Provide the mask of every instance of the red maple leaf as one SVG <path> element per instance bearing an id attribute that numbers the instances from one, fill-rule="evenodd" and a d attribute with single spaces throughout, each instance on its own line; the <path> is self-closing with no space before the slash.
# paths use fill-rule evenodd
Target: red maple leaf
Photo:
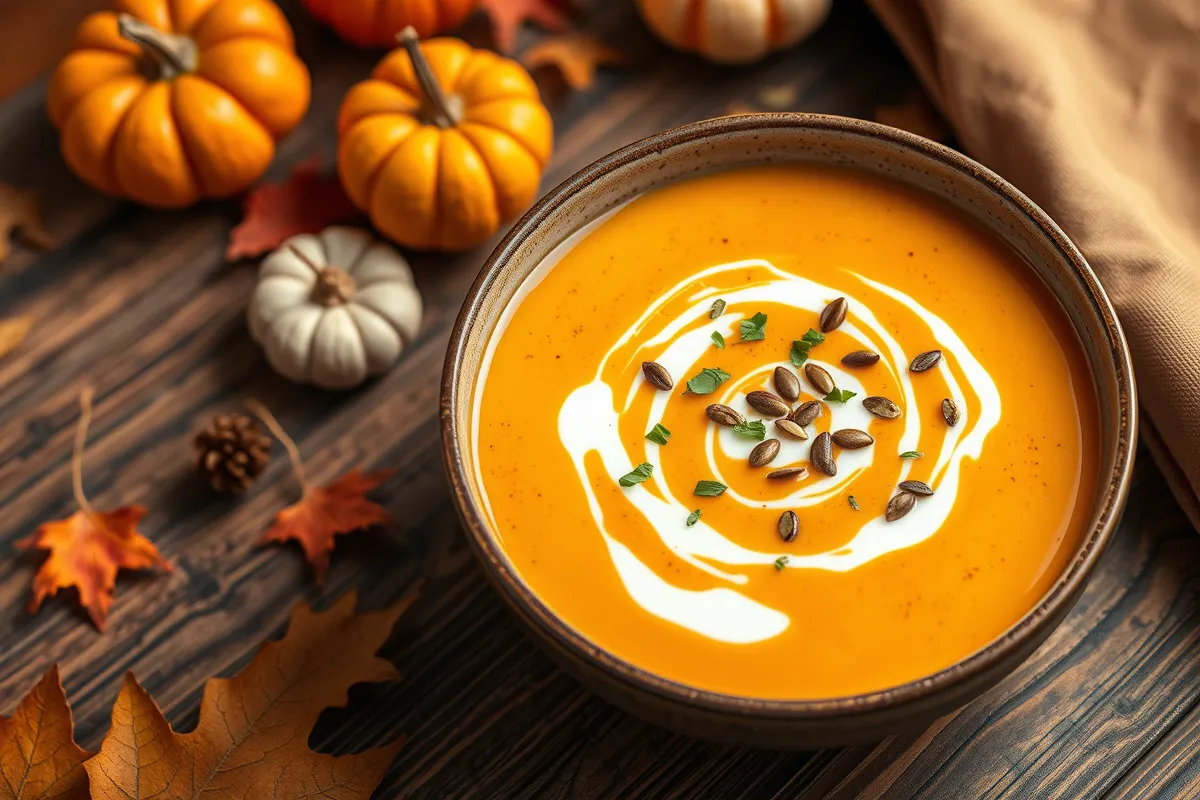
<path id="1" fill-rule="evenodd" d="M 497 49 L 503 53 L 511 53 L 515 47 L 517 33 L 521 25 L 528 20 L 549 31 L 558 32 L 565 30 L 568 26 L 568 19 L 562 8 L 563 2 L 554 0 L 480 0 L 480 6 L 492 21 L 493 38 Z"/>
<path id="2" fill-rule="evenodd" d="M 110 512 L 100 512 L 92 507 L 82 490 L 82 461 L 84 444 L 92 410 L 92 390 L 88 386 L 81 395 L 81 411 L 72 463 L 75 498 L 80 510 L 65 519 L 41 525 L 33 536 L 18 543 L 18 547 L 48 550 L 49 554 L 35 576 L 29 612 L 36 612 L 46 597 L 55 595 L 60 588 L 76 587 L 81 603 L 98 629 L 103 632 L 114 595 L 115 580 L 119 569 L 145 569 L 156 567 L 171 572 L 172 566 L 162 558 L 155 546 L 135 529 L 148 510 L 140 506 L 122 507 Z"/>
<path id="3" fill-rule="evenodd" d="M 396 471 L 387 469 L 364 474 L 360 469 L 353 469 L 325 486 L 314 487 L 307 480 L 297 446 L 268 409 L 256 400 L 248 400 L 247 404 L 279 440 L 286 450 L 302 489 L 302 499 L 277 514 L 272 524 L 259 543 L 298 541 L 315 572 L 318 585 L 323 585 L 337 535 L 389 522 L 392 518 L 383 507 L 365 497 L 366 492 L 376 487 Z"/>
<path id="4" fill-rule="evenodd" d="M 390 516 L 383 507 L 365 497 L 365 493 L 380 484 L 393 474 L 395 470 L 382 470 L 365 474 L 356 468 L 326 486 L 306 488 L 300 501 L 278 513 L 272 526 L 265 534 L 260 543 L 298 541 L 303 548 L 307 559 L 315 571 L 318 586 L 323 585 L 335 543 L 334 536 L 390 521 Z"/>
<path id="5" fill-rule="evenodd" d="M 243 221 L 232 229 L 225 256 L 230 261 L 260 255 L 279 246 L 286 238 L 301 233 L 317 233 L 332 224 L 353 221 L 362 215 L 346 195 L 337 178 L 320 175 L 319 159 L 312 158 L 296 166 L 285 183 L 261 183 L 246 194 L 243 201 Z"/>

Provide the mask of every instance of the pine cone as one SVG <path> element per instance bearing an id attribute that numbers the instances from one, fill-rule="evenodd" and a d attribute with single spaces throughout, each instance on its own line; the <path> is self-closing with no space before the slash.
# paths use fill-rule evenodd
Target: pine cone
<path id="1" fill-rule="evenodd" d="M 269 463 L 271 440 L 251 417 L 239 414 L 217 415 L 209 427 L 195 436 L 194 444 L 199 453 L 198 466 L 201 472 L 207 473 L 214 491 L 239 493 L 248 488 Z"/>

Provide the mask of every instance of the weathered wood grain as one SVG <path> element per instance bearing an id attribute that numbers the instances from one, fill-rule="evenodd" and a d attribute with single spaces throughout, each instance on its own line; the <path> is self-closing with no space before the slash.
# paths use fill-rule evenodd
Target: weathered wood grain
<path id="1" fill-rule="evenodd" d="M 244 307 L 254 279 L 253 264 L 225 264 L 221 255 L 237 204 L 211 203 L 177 213 L 154 212 L 101 197 L 81 186 L 63 167 L 42 105 L 43 81 L 0 103 L 0 179 L 38 187 L 47 199 L 49 226 L 63 244 L 51 254 L 17 253 L 0 272 L 0 312 L 31 314 L 38 322 L 25 345 L 0 364 L 0 711 L 7 714 L 51 662 L 61 663 L 83 745 L 99 744 L 124 671 L 133 670 L 179 729 L 193 726 L 203 680 L 244 666 L 260 642 L 279 633 L 297 599 L 324 604 L 353 586 L 370 609 L 397 599 L 418 575 L 425 590 L 384 651 L 407 676 L 400 684 L 355 688 L 348 708 L 326 712 L 312 742 L 330 752 L 351 752 L 408 733 L 409 743 L 386 777 L 378 796 L 425 798 L 908 798 L 1181 797 L 1200 792 L 1200 771 L 1191 741 L 1200 725 L 1197 585 L 1200 545 L 1152 465 L 1143 457 L 1122 530 L 1073 615 L 1031 660 L 988 695 L 928 729 L 841 751 L 784 754 L 719 747 L 646 726 L 585 692 L 555 668 L 511 622 L 477 569 L 461 534 L 443 477 L 436 420 L 437 382 L 451 323 L 487 249 L 459 256 L 412 257 L 428 309 L 426 324 L 408 356 L 391 373 L 353 393 L 330 393 L 292 385 L 272 375 L 245 330 Z M 633 70 L 604 72 L 589 92 L 566 96 L 548 79 L 558 133 L 547 186 L 613 149 L 663 128 L 722 113 L 735 101 L 751 105 L 760 88 L 793 84 L 799 109 L 869 117 L 876 105 L 899 102 L 914 82 L 898 53 L 861 4 L 840 3 L 827 27 L 802 47 L 745 70 L 719 68 L 664 50 L 639 25 L 629 2 L 595 3 L 594 24 L 636 55 Z M 241 502 L 212 497 L 192 473 L 190 433 L 249 395 L 268 404 L 300 444 L 313 480 L 326 480 L 353 466 L 399 469 L 375 494 L 400 523 L 394 528 L 347 536 L 338 545 L 324 596 L 316 590 L 298 548 L 254 546 L 272 516 L 298 493 L 285 460 L 279 457 Z M 63 597 L 49 602 L 32 618 L 23 611 L 38 558 L 12 549 L 41 522 L 70 514 L 69 457 L 78 390 L 85 381 L 96 385 L 98 402 L 84 474 L 88 492 L 100 508 L 139 501 L 152 509 L 143 529 L 178 567 L 172 575 L 121 575 L 108 633 L 100 636 Z M 306 20 L 295 3 L 286 5 L 314 79 L 313 108 L 302 127 L 280 147 L 276 178 L 313 152 L 332 158 L 334 115 L 344 88 L 368 72 L 377 54 L 355 52 Z"/>

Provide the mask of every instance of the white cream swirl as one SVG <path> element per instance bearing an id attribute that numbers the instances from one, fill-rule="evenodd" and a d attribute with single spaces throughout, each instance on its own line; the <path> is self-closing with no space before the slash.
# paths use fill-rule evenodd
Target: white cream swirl
<path id="1" fill-rule="evenodd" d="M 791 622 L 786 613 L 758 602 L 735 589 L 750 579 L 737 567 L 770 564 L 787 554 L 786 568 L 847 572 L 882 556 L 927 540 L 944 524 L 956 500 L 962 463 L 980 457 L 985 438 L 1000 420 L 1001 402 L 995 383 L 960 338 L 945 322 L 905 293 L 852 272 L 845 273 L 916 314 L 928 326 L 931 339 L 955 361 L 978 400 L 978 419 L 963 419 L 956 427 L 942 426 L 942 442 L 930 481 L 938 491 L 921 502 L 921 512 L 887 524 L 881 515 L 867 520 L 844 545 L 808 555 L 747 549 L 701 520 L 689 529 L 683 523 L 691 509 L 690 498 L 676 498 L 659 469 L 651 478 L 661 498 L 640 484 L 625 490 L 628 500 L 652 526 L 664 545 L 682 560 L 730 585 L 698 591 L 674 586 L 639 559 L 633 551 L 611 535 L 583 464 L 587 453 L 597 452 L 608 475 L 623 475 L 642 460 L 657 465 L 659 445 L 645 440 L 643 453 L 628 453 L 620 440 L 618 419 L 631 408 L 640 381 L 634 381 L 619 405 L 602 375 L 610 358 L 637 337 L 646 337 L 643 346 L 666 346 L 655 359 L 674 376 L 693 376 L 711 352 L 710 326 L 689 327 L 706 315 L 718 295 L 732 308 L 770 302 L 819 313 L 831 298 L 844 295 L 854 311 L 841 329 L 884 356 L 879 363 L 887 368 L 902 393 L 904 407 L 916 408 L 915 391 L 907 369 L 908 355 L 859 297 L 782 270 L 765 260 L 746 260 L 717 265 L 698 272 L 665 291 L 604 355 L 591 382 L 576 388 L 561 405 L 557 428 L 617 573 L 632 599 L 649 613 L 714 640 L 731 643 L 752 643 L 780 635 Z M 837 476 L 806 483 L 784 498 L 767 502 L 745 498 L 732 487 L 722 497 L 747 506 L 802 509 L 840 495 L 879 456 L 872 447 L 840 453 Z M 810 360 L 828 370 L 839 387 L 857 392 L 859 398 L 846 404 L 830 403 L 831 428 L 868 428 L 872 418 L 859 401 L 867 393 L 855 375 L 815 356 Z M 716 448 L 731 458 L 745 459 L 755 443 L 717 426 L 710 426 L 704 448 L 712 477 L 720 480 Z M 517 305 L 575 242 L 569 241 L 557 249 L 520 288 L 488 345 L 478 386 L 483 387 L 496 343 Z M 776 363 L 769 363 L 754 374 L 726 382 L 712 399 L 746 412 L 745 393 L 764 386 Z M 647 338 L 647 330 L 667 304 L 698 285 L 707 287 L 687 296 L 688 309 Z M 922 433 L 919 413 L 902 417 L 901 450 L 916 449 Z M 772 278 L 733 290 L 714 288 L 743 284 L 741 279 L 720 280 L 724 273 L 745 273 L 748 267 L 767 272 Z M 681 400 L 676 392 L 656 393 L 647 415 L 646 429 L 663 416 L 667 403 Z M 807 458 L 809 443 L 782 440 L 779 462 L 790 463 Z M 939 367 L 960 410 L 969 407 L 961 385 L 944 362 Z M 735 337 L 741 315 L 727 312 L 715 324 L 728 337 Z M 913 466 L 905 460 L 898 480 L 904 480 Z M 473 431 L 475 462 L 478 466 L 478 431 Z M 483 391 L 476 389 L 475 420 Z"/>

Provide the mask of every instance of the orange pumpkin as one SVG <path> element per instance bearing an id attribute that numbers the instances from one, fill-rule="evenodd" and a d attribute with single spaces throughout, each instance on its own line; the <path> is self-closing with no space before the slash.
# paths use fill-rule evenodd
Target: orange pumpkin
<path id="1" fill-rule="evenodd" d="M 398 33 L 407 26 L 412 26 L 422 38 L 458 27 L 475 8 L 477 0 L 304 0 L 304 4 L 313 16 L 336 31 L 345 40 L 359 47 L 388 47 L 394 45 Z"/>
<path id="2" fill-rule="evenodd" d="M 244 191 L 264 173 L 273 158 L 276 143 L 301 120 L 310 102 L 309 72 L 294 53 L 291 28 L 277 6 L 268 0 L 119 0 L 114 11 L 96 12 L 85 18 L 76 33 L 72 50 L 57 67 L 51 80 L 47 104 L 52 121 L 60 130 L 63 156 L 76 175 L 102 191 L 156 207 L 184 207 L 204 198 L 226 197 Z"/>
<path id="3" fill-rule="evenodd" d="M 552 152 L 552 122 L 528 73 L 518 63 L 486 50 L 475 50 L 461 40 L 440 37 L 419 46 L 415 31 L 409 28 L 400 36 L 405 47 L 388 54 L 375 69 L 371 78 L 350 88 L 339 113 L 339 175 L 350 199 L 367 213 L 378 230 L 400 244 L 419 249 L 464 250 L 486 241 L 502 223 L 515 218 L 537 195 L 541 174 Z"/>

